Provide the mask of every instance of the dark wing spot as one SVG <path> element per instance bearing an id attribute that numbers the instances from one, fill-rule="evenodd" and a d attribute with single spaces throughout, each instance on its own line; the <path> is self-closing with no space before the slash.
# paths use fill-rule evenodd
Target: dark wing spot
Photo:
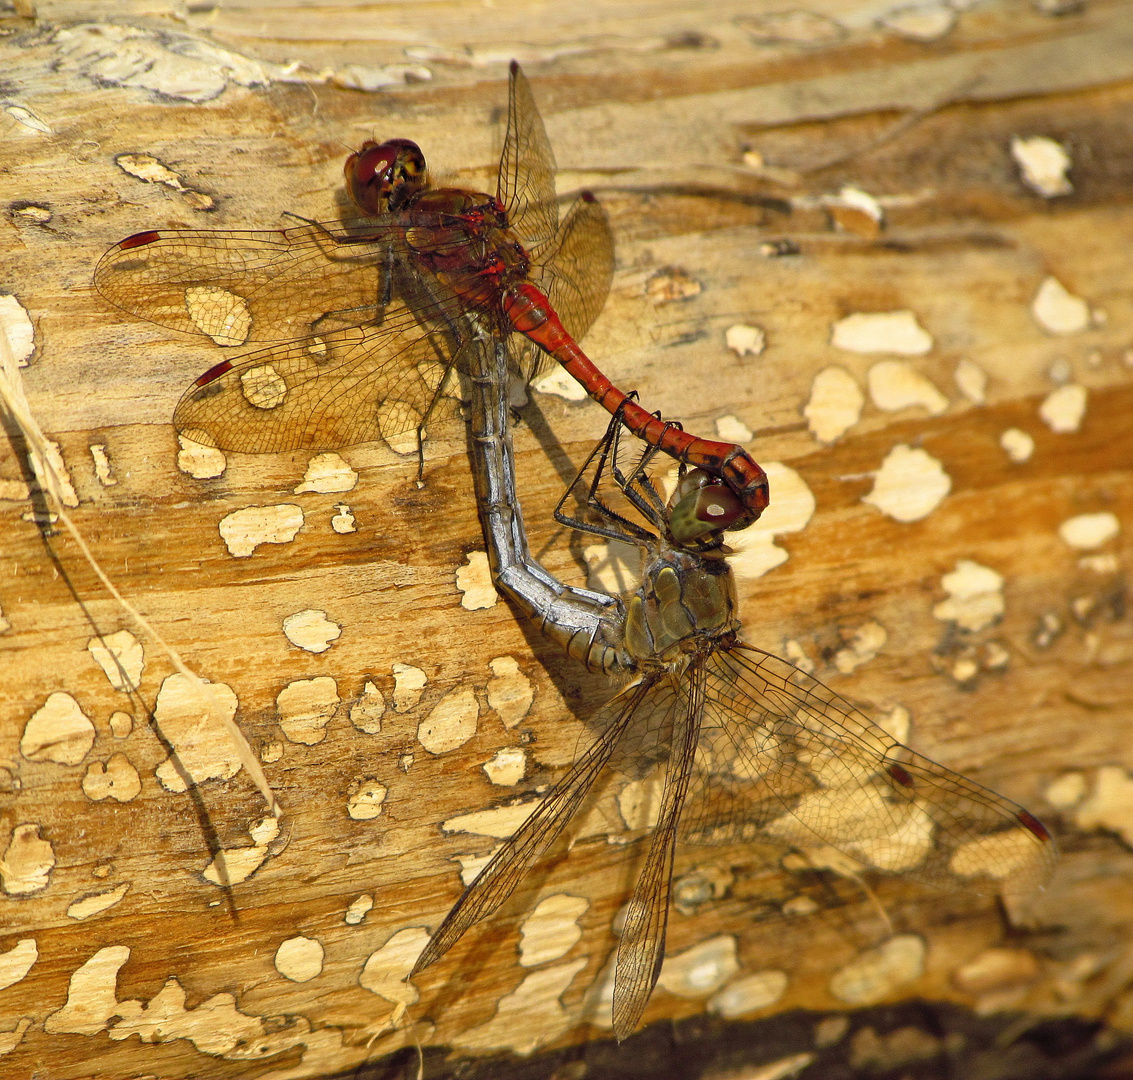
<path id="1" fill-rule="evenodd" d="M 904 787 L 909 788 L 914 787 L 914 780 L 909 772 L 901 766 L 897 764 L 890 764 L 887 769 L 890 776 L 894 781 Z"/>
<path id="2" fill-rule="evenodd" d="M 1051 837 L 1048 831 L 1041 821 L 1025 810 L 1020 810 L 1016 816 L 1019 822 L 1039 839 L 1045 841 L 1050 841 Z"/>
<path id="3" fill-rule="evenodd" d="M 121 241 L 117 246 L 122 250 L 127 250 L 150 244 L 160 239 L 160 234 L 156 231 L 148 231 L 135 234 Z"/>
<path id="4" fill-rule="evenodd" d="M 205 387 L 233 368 L 230 360 L 223 360 L 210 368 L 196 379 L 194 385 L 198 387 Z"/>

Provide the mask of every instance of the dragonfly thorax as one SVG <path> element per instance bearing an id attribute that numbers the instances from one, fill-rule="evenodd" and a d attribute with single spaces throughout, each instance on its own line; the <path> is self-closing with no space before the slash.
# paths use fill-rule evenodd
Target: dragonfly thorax
<path id="1" fill-rule="evenodd" d="M 635 660 L 668 663 L 678 660 L 681 655 L 712 648 L 715 640 L 733 631 L 737 625 L 735 617 L 736 603 L 734 585 L 730 568 L 724 559 L 704 557 L 696 553 L 666 546 L 645 570 L 643 585 L 627 603 L 623 645 Z"/>
<path id="2" fill-rule="evenodd" d="M 497 198 L 487 194 L 443 188 L 425 191 L 414 197 L 411 210 L 429 221 L 429 226 L 409 226 L 404 233 L 405 245 L 416 264 L 462 299 L 467 306 L 483 309 L 498 309 L 503 296 L 514 284 L 525 281 L 530 269 L 530 260 L 523 246 L 507 225 L 507 214 Z"/>

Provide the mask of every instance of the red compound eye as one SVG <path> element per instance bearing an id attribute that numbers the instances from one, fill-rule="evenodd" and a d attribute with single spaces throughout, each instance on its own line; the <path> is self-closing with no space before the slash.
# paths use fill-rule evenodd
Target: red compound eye
<path id="1" fill-rule="evenodd" d="M 353 200 L 366 214 L 375 215 L 397 210 L 406 204 L 412 195 L 420 191 L 428 183 L 425 159 L 418 145 L 408 139 L 394 139 L 380 144 L 366 142 L 361 149 L 346 160 L 344 171 L 348 189 Z"/>

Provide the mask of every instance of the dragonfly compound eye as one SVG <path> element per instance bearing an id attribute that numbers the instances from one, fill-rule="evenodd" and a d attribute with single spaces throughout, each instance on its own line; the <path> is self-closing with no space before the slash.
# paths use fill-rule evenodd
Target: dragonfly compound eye
<path id="1" fill-rule="evenodd" d="M 738 498 L 725 484 L 710 480 L 700 486 L 694 486 L 682 494 L 680 485 L 674 495 L 677 499 L 670 512 L 669 527 L 674 540 L 680 545 L 703 538 L 708 534 L 728 529 L 744 516 L 744 507 Z M 695 474 L 690 473 L 685 482 Z"/>
<path id="2" fill-rule="evenodd" d="M 670 496 L 668 503 L 670 509 L 674 508 L 690 493 L 701 489 L 710 484 L 718 483 L 718 479 L 703 468 L 693 468 L 682 477 Z"/>
<path id="3" fill-rule="evenodd" d="M 380 144 L 367 141 L 357 153 L 350 155 L 344 169 L 347 185 L 352 199 L 366 213 L 376 215 L 400 209 L 427 185 L 427 171 L 424 156 L 418 145 L 408 139 L 393 139 Z"/>

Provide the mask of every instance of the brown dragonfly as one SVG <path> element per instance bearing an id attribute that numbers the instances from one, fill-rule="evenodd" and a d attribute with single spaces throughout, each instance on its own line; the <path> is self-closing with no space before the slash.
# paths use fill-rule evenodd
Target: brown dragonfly
<path id="1" fill-rule="evenodd" d="M 838 694 L 788 662 L 741 640 L 733 581 L 721 533 L 745 512 L 729 488 L 705 469 L 684 470 L 667 501 L 649 476 L 657 446 L 625 452 L 618 415 L 555 511 L 558 522 L 596 536 L 639 546 L 643 559 L 642 585 L 627 599 L 597 596 L 585 620 L 578 597 L 570 607 L 531 572 L 522 538 L 499 519 L 499 492 L 516 506 L 507 432 L 506 388 L 483 379 L 473 404 L 474 459 L 485 535 L 507 541 L 489 553 L 497 584 L 555 641 L 588 643 L 574 653 L 592 667 L 632 678 L 588 723 L 595 737 L 456 902 L 420 956 L 410 977 L 440 959 L 473 925 L 495 912 L 565 829 L 604 774 L 647 776 L 655 768 L 664 774 L 660 807 L 628 907 L 616 957 L 612 1016 L 615 1035 L 622 1040 L 636 1029 L 659 975 L 664 957 L 671 883 L 678 840 L 702 844 L 762 841 L 804 849 L 833 848 L 848 859 L 847 867 L 905 874 L 937 886 L 977 888 L 1017 897 L 1043 886 L 1052 870 L 1057 850 L 1044 824 L 1018 805 L 902 745 Z M 580 489 L 592 517 L 584 519 L 564 510 L 571 493 Z"/>
<path id="2" fill-rule="evenodd" d="M 647 412 L 608 380 L 576 344 L 604 305 L 613 271 L 613 242 L 605 210 L 585 192 L 560 223 L 551 146 L 526 78 L 515 62 L 511 64 L 508 120 L 495 195 L 432 185 L 418 144 L 405 139 L 366 143 L 345 162 L 346 183 L 359 215 L 355 220 L 261 232 L 180 230 L 138 232 L 115 245 L 100 260 L 93 276 L 97 290 L 113 305 L 162 326 L 207 337 L 227 348 L 268 341 L 262 348 L 220 361 L 199 377 L 177 405 L 173 421 L 183 435 L 206 445 L 242 452 L 329 449 L 377 439 L 399 447 L 414 432 L 420 463 L 425 426 L 459 370 L 467 375 L 473 352 L 493 343 L 516 343 L 495 352 L 507 375 L 532 380 L 545 360 L 555 359 L 632 432 L 691 466 L 704 467 L 723 479 L 744 507 L 737 529 L 755 520 L 767 503 L 767 477 L 741 446 L 697 438 Z"/>

